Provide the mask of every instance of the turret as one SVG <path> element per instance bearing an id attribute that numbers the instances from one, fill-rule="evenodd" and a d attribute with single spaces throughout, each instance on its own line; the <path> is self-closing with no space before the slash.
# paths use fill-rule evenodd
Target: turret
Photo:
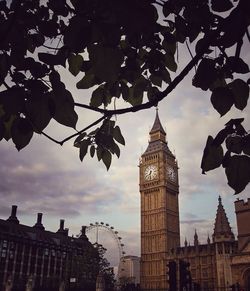
<path id="1" fill-rule="evenodd" d="M 234 241 L 234 235 L 231 229 L 226 213 L 222 204 L 222 201 L 220 196 L 219 195 L 218 202 L 218 206 L 215 220 L 213 238 L 213 242 L 232 241 Z"/>

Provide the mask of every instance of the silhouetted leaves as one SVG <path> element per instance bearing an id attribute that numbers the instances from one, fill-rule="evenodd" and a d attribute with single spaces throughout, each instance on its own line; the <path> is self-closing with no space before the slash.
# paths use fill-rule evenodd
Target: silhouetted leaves
<path id="1" fill-rule="evenodd" d="M 242 110 L 246 107 L 249 96 L 249 88 L 248 84 L 244 81 L 240 79 L 237 79 L 228 84 L 228 86 L 232 91 L 234 95 L 234 104 L 237 109 Z"/>
<path id="2" fill-rule="evenodd" d="M 33 131 L 32 127 L 29 122 L 26 119 L 22 118 L 17 118 L 13 123 L 11 130 L 12 139 L 18 151 L 25 147 L 30 141 L 33 135 Z"/>
<path id="3" fill-rule="evenodd" d="M 102 81 L 107 81 L 107 82 L 111 81 L 113 82 L 117 80 L 119 71 L 120 71 L 120 67 L 123 61 L 123 57 L 121 51 L 117 48 L 113 48 L 101 46 L 93 46 L 89 48 L 89 57 L 92 64 L 92 69 L 95 76 Z"/>
<path id="4" fill-rule="evenodd" d="M 169 0 L 164 2 L 162 6 L 154 0 L 145 1 L 137 0 L 86 1 L 60 0 L 36 1 L 21 1 L 0 2 L 0 87 L 0 138 L 8 139 L 12 138 L 18 150 L 27 145 L 32 137 L 33 131 L 41 133 L 53 118 L 62 125 L 76 128 L 78 117 L 74 108 L 74 99 L 61 80 L 59 72 L 62 67 L 76 77 L 76 89 L 93 89 L 89 99 L 84 98 L 83 103 L 97 108 L 101 106 L 109 110 L 109 105 L 115 106 L 116 99 L 120 97 L 132 106 L 144 106 L 145 95 L 153 107 L 158 99 L 172 91 L 189 71 L 197 64 L 192 83 L 195 87 L 211 91 L 211 103 L 222 117 L 234 106 L 241 111 L 247 106 L 249 95 L 249 82 L 238 76 L 249 73 L 249 68 L 241 52 L 244 34 L 248 33 L 250 2 L 243 0 L 236 1 L 224 0 L 198 1 Z M 204 153 L 202 163 L 203 172 L 210 170 L 222 164 L 226 169 L 229 165 L 232 169 L 231 154 L 249 155 L 249 135 L 244 128 L 240 119 L 234 119 L 227 123 L 214 139 L 209 137 Z M 105 119 L 102 125 L 89 132 L 79 133 L 74 145 L 79 148 L 81 161 L 89 151 L 91 158 L 96 154 L 98 160 L 103 162 L 108 170 L 114 154 L 120 156 L 119 143 L 124 145 L 125 141 L 118 126 L 111 119 L 112 115 L 104 113 Z M 179 69 L 179 43 L 185 43 L 193 60 L 179 75 L 172 77 Z M 245 183 L 243 179 L 236 188 L 241 190 Z M 222 146 L 226 143 L 227 152 L 223 157 Z M 237 185 L 234 181 L 229 179 L 229 185 Z M 166 83 L 170 90 L 162 91 Z M 235 177 L 230 169 L 228 177 Z M 241 168 L 244 162 L 235 162 Z M 192 53 L 200 54 L 199 60 Z M 159 22 L 159 15 L 163 15 Z"/>
<path id="5" fill-rule="evenodd" d="M 80 146 L 79 157 L 81 161 L 82 161 L 85 156 L 86 155 L 88 150 L 88 146 L 90 145 L 90 141 L 88 139 L 84 139 L 86 140 L 82 140 L 80 143 Z"/>
<path id="6" fill-rule="evenodd" d="M 213 90 L 211 97 L 211 102 L 213 106 L 221 116 L 225 115 L 231 108 L 233 106 L 234 102 L 234 96 L 232 92 L 229 88 L 225 87 L 218 87 Z"/>
<path id="7" fill-rule="evenodd" d="M 89 72 L 87 72 L 83 78 L 76 84 L 76 87 L 79 89 L 87 89 L 92 87 L 97 84 L 96 79 L 95 75 Z"/>
<path id="8" fill-rule="evenodd" d="M 205 149 L 204 150 L 201 164 L 202 172 L 204 175 L 206 171 L 212 170 L 220 166 L 222 162 L 223 158 L 223 150 L 221 146 L 222 145 L 216 146 L 213 142 L 214 140 L 212 136 L 208 136 L 208 137 Z"/>
<path id="9" fill-rule="evenodd" d="M 79 54 L 77 55 L 72 54 L 72 56 L 71 54 L 68 60 L 69 64 L 69 71 L 75 76 L 79 73 L 82 67 L 83 61 L 83 57 L 80 55 Z"/>
<path id="10" fill-rule="evenodd" d="M 230 158 L 228 165 L 225 170 L 228 181 L 228 185 L 234 189 L 235 190 L 235 194 L 237 194 L 244 190 L 246 186 L 250 181 L 250 157 L 243 155 L 235 155 Z"/>
<path id="11" fill-rule="evenodd" d="M 202 89 L 202 90 L 206 90 L 214 83 L 217 78 L 217 71 L 215 67 L 216 64 L 215 64 L 214 60 L 208 59 L 209 58 L 204 58 L 200 63 L 198 67 L 197 71 L 193 79 L 193 85 Z"/>
<path id="12" fill-rule="evenodd" d="M 232 8 L 233 6 L 230 0 L 211 0 L 211 6 L 212 10 L 213 10 L 217 12 L 224 12 Z"/>
<path id="13" fill-rule="evenodd" d="M 35 132 L 41 133 L 48 124 L 53 116 L 53 111 L 51 107 L 52 106 L 51 101 L 51 94 L 47 93 L 45 94 L 39 95 L 35 95 L 33 99 L 28 100 L 27 105 L 26 103 L 27 115 L 28 119 L 30 120 Z"/>
<path id="14" fill-rule="evenodd" d="M 123 136 L 122 135 L 119 127 L 117 125 L 114 129 L 113 135 L 115 140 L 120 143 L 120 144 L 125 145 L 125 141 Z"/>

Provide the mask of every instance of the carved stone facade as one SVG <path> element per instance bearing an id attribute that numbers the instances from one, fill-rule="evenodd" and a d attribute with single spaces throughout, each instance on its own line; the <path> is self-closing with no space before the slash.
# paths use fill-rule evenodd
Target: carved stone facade
<path id="1" fill-rule="evenodd" d="M 192 281 L 198 284 L 202 290 L 232 290 L 232 285 L 239 286 L 239 290 L 250 291 L 250 199 L 246 202 L 239 200 L 235 202 L 235 208 L 238 230 L 238 241 L 236 240 L 232 231 L 220 197 L 219 196 L 212 240 L 208 237 L 207 244 L 200 244 L 195 230 L 194 243 L 191 247 L 185 240 L 185 246 L 180 247 L 180 237 L 178 197 L 179 193 L 178 174 L 178 168 L 176 160 L 174 156 L 169 149 L 166 139 L 166 134 L 159 120 L 158 112 L 156 112 L 156 116 L 154 124 L 150 132 L 150 139 L 149 144 L 140 161 L 141 226 L 141 286 L 142 290 L 169 290 L 166 265 L 171 261 L 177 262 L 177 290 L 179 290 L 179 264 L 181 260 L 191 263 L 189 268 L 192 277 Z"/>
<path id="2" fill-rule="evenodd" d="M 52 232 L 45 230 L 42 221 L 42 214 L 38 213 L 37 221 L 33 227 L 21 224 L 16 216 L 16 212 L 17 206 L 12 206 L 11 216 L 6 220 L 0 219 L 0 291 L 12 290 L 13 291 L 30 291 L 34 290 L 39 291 L 61 291 L 74 290 L 83 286 L 87 288 L 86 290 L 95 291 L 95 283 L 98 272 L 98 250 L 89 242 L 85 232 L 85 227 L 82 227 L 82 234 L 77 238 L 72 237 L 68 235 L 68 229 L 64 229 L 64 220 L 60 220 L 60 227 L 57 232 Z"/>

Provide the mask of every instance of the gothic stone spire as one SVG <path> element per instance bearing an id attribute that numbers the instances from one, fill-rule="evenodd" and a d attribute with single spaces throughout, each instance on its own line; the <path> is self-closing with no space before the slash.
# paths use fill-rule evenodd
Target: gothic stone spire
<path id="1" fill-rule="evenodd" d="M 156 133 L 156 132 L 160 132 L 164 135 L 166 135 L 166 133 L 162 126 L 162 125 L 159 118 L 158 112 L 158 108 L 156 108 L 156 115 L 154 123 L 152 128 L 150 132 L 150 135 Z"/>
<path id="2" fill-rule="evenodd" d="M 227 216 L 221 201 L 221 197 L 219 195 L 218 202 L 218 206 L 215 220 L 213 238 L 214 242 L 223 241 L 230 241 L 234 240 L 234 235 L 231 229 Z"/>

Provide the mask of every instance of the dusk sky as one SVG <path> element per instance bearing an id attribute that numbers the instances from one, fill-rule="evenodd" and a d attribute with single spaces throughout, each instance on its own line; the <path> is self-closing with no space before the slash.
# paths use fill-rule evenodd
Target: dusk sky
<path id="1" fill-rule="evenodd" d="M 126 147 L 121 146 L 121 159 L 114 158 L 109 172 L 102 163 L 98 162 L 96 158 L 86 157 L 82 163 L 79 159 L 77 148 L 73 147 L 73 139 L 62 147 L 48 140 L 44 136 L 36 135 L 28 146 L 19 152 L 15 148 L 12 142 L 0 141 L 1 164 L 0 169 L 1 180 L 0 187 L 0 218 L 7 219 L 10 214 L 11 205 L 18 205 L 17 216 L 22 224 L 34 225 L 36 221 L 36 213 L 43 212 L 43 225 L 47 230 L 56 231 L 59 226 L 59 219 L 65 219 L 65 227 L 70 228 L 70 234 L 79 235 L 81 226 L 102 221 L 111 225 L 118 231 L 125 246 L 126 254 L 140 255 L 140 213 L 139 170 L 138 165 L 140 156 L 146 149 L 148 142 L 148 135 L 155 118 L 155 107 L 141 112 L 116 117 L 126 141 Z M 250 105 L 242 112 L 234 108 L 222 118 L 212 107 L 209 93 L 193 87 L 191 83 L 192 73 L 166 98 L 159 105 L 159 114 L 162 124 L 166 131 L 169 147 L 178 159 L 180 192 L 179 197 L 181 228 L 181 241 L 182 245 L 185 238 L 193 245 L 193 235 L 196 228 L 201 243 L 205 243 L 208 235 L 212 235 L 219 194 L 234 232 L 236 234 L 236 224 L 234 212 L 234 202 L 236 198 L 245 199 L 249 197 L 250 185 L 240 195 L 234 196 L 234 191 L 228 186 L 223 168 L 217 169 L 204 175 L 201 174 L 200 164 L 204 146 L 208 135 L 214 136 L 230 118 L 245 117 L 244 125 L 246 129 L 250 130 Z M 74 80 L 72 76 L 63 72 L 63 76 L 67 87 L 78 102 L 88 103 L 90 95 L 87 91 L 75 89 L 75 83 L 80 77 Z M 45 131 L 60 139 L 72 132 L 55 123 L 51 123 Z M 79 116 L 78 129 L 82 128 L 94 121 L 97 115 L 78 109 Z M 104 246 L 114 253 L 115 243 Z M 250 57 L 250 52 L 248 52 L 248 64 Z M 120 106 L 128 106 L 128 104 L 120 104 Z M 187 62 L 189 57 L 182 61 Z M 104 233 L 103 238 L 109 235 Z"/>

